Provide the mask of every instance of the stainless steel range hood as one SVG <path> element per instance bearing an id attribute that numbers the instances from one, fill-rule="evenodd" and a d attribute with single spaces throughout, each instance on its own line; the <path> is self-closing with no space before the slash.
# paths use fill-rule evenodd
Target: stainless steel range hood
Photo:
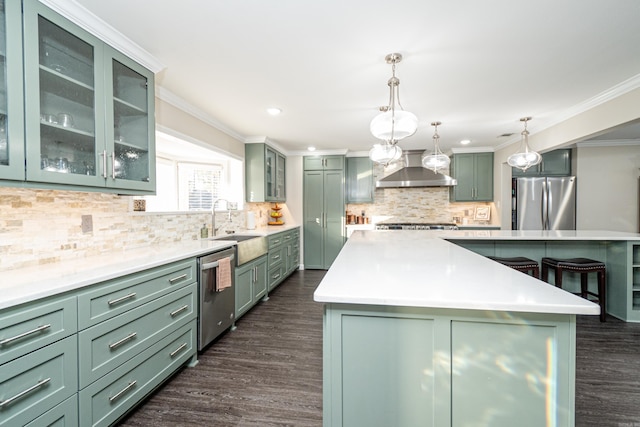
<path id="1" fill-rule="evenodd" d="M 414 150 L 403 152 L 403 158 L 404 166 L 400 169 L 391 173 L 380 180 L 376 181 L 376 188 L 420 187 L 447 187 L 457 185 L 457 180 L 447 175 L 440 173 L 435 173 L 431 170 L 422 167 L 421 158 L 423 151 Z"/>

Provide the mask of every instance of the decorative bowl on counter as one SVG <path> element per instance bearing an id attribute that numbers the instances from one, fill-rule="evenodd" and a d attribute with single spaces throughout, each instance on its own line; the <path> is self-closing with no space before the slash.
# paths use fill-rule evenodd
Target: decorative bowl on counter
<path id="1" fill-rule="evenodd" d="M 268 225 L 283 225 L 284 221 L 280 219 L 283 215 L 280 211 L 282 209 L 276 202 L 273 208 L 272 206 L 272 210 L 270 213 L 271 221 L 268 222 Z"/>

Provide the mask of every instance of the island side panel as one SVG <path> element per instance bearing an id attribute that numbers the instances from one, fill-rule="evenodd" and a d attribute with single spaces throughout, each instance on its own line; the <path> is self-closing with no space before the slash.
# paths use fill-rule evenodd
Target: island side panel
<path id="1" fill-rule="evenodd" d="M 575 364 L 575 315 L 534 314 L 337 304 L 326 304 L 325 309 L 324 354 L 324 409 L 323 426 L 348 427 L 367 425 L 372 427 L 453 426 L 465 425 L 469 421 L 489 417 L 492 427 L 519 425 L 569 427 L 574 426 Z M 528 414 L 526 420 L 521 417 L 524 412 Z"/>

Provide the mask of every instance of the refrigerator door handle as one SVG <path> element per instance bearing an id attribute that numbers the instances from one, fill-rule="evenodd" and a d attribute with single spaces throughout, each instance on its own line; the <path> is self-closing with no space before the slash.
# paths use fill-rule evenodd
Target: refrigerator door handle
<path id="1" fill-rule="evenodd" d="M 548 230 L 548 189 L 547 182 L 545 179 L 542 183 L 541 200 L 541 212 L 542 226 L 542 230 Z"/>

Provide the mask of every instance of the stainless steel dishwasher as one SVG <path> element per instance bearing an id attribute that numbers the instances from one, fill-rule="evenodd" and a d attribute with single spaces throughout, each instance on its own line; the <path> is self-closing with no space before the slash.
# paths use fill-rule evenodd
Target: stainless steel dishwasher
<path id="1" fill-rule="evenodd" d="M 200 351 L 234 323 L 235 307 L 235 248 L 230 248 L 198 258 L 199 313 L 198 332 L 198 350 Z M 230 257 L 231 279 L 231 286 L 217 291 L 217 270 L 220 259 Z"/>

